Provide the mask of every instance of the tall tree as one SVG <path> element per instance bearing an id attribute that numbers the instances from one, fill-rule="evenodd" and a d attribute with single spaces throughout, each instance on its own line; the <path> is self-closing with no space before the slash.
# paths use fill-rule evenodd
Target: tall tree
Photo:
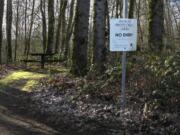
<path id="1" fill-rule="evenodd" d="M 6 28 L 7 42 L 7 60 L 8 64 L 10 62 L 12 62 L 12 45 L 11 44 L 12 36 L 11 32 L 12 28 L 12 0 L 7 0 L 7 9 L 6 13 L 7 11 L 6 18 Z"/>
<path id="2" fill-rule="evenodd" d="M 95 70 L 99 73 L 103 72 L 105 70 L 105 66 L 106 54 L 105 37 L 106 21 L 106 7 L 107 1 L 105 0 L 95 0 L 94 9 L 95 14 L 94 15 L 94 56 L 93 61 Z"/>
<path id="3" fill-rule="evenodd" d="M 65 17 L 66 11 L 65 13 L 68 1 L 66 0 L 64 0 L 60 2 L 60 7 L 58 21 L 57 29 L 56 33 L 55 46 L 55 52 L 57 53 L 59 50 L 60 43 L 60 39 L 63 40 L 63 35 L 65 34 L 64 30 L 65 24 L 64 25 L 65 21 L 66 18 Z"/>
<path id="4" fill-rule="evenodd" d="M 29 1 L 25 0 L 25 5 L 24 12 L 25 16 L 24 19 L 24 28 L 25 26 L 24 30 L 25 28 L 24 33 L 24 42 L 25 46 L 24 51 L 24 55 L 26 55 L 27 49 L 27 10 L 28 6 L 27 8 L 28 4 L 28 2 Z"/>
<path id="5" fill-rule="evenodd" d="M 66 17 L 66 12 L 67 4 L 68 4 L 67 0 L 65 0 L 64 3 L 64 7 L 62 11 L 61 25 L 62 26 L 61 29 L 61 54 L 63 55 L 65 44 L 65 38 L 67 31 L 66 27 L 67 29 Z"/>
<path id="6" fill-rule="evenodd" d="M 150 49 L 155 52 L 160 52 L 162 50 L 163 44 L 163 39 L 164 23 L 164 0 L 149 0 L 149 21 L 148 19 L 149 23 L 149 37 L 148 37 Z"/>
<path id="7" fill-rule="evenodd" d="M 46 28 L 47 30 L 46 21 L 46 11 L 45 0 L 41 0 L 40 3 L 40 8 L 42 19 L 42 31 L 43 45 L 43 52 L 47 51 L 46 50 L 47 36 L 47 32 Z"/>
<path id="8" fill-rule="evenodd" d="M 64 59 L 67 60 L 68 59 L 69 45 L 70 40 L 73 32 L 74 22 L 74 10 L 75 0 L 72 0 L 70 5 L 69 18 L 68 23 L 66 36 L 65 43 L 65 44 Z"/>
<path id="9" fill-rule="evenodd" d="M 17 2 L 16 5 L 16 21 L 15 23 L 16 27 L 15 38 L 15 48 L 14 61 L 16 61 L 17 54 L 18 42 L 19 26 L 19 10 L 20 0 L 15 1 Z"/>
<path id="10" fill-rule="evenodd" d="M 53 52 L 54 38 L 54 21 L 55 23 L 54 14 L 54 0 L 48 0 L 48 43 L 46 52 L 48 53 L 52 53 Z"/>
<path id="11" fill-rule="evenodd" d="M 4 5 L 4 0 L 1 0 L 0 5 L 1 9 L 0 7 L 0 65 L 2 62 L 2 53 L 1 55 L 2 51 L 2 42 L 3 36 L 2 29 L 3 19 Z"/>
<path id="12" fill-rule="evenodd" d="M 35 4 L 35 0 L 33 0 L 32 3 L 32 9 L 31 14 L 30 27 L 29 25 L 30 29 L 29 27 L 29 33 L 27 43 L 27 52 L 26 53 L 27 57 L 28 57 L 30 49 L 31 41 L 31 37 L 32 31 L 34 20 L 34 12 Z"/>
<path id="13" fill-rule="evenodd" d="M 90 0 L 77 0 L 76 16 L 75 21 L 75 25 L 74 42 L 73 54 L 72 61 L 72 72 L 76 75 L 82 76 L 86 74 L 87 72 L 87 51 L 88 37 L 89 19 L 90 4 Z"/>

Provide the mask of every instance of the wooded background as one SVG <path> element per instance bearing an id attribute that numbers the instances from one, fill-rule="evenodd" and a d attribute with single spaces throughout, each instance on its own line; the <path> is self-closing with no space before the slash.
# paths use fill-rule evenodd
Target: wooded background
<path id="1" fill-rule="evenodd" d="M 71 67 L 71 72 L 80 76 L 86 75 L 89 70 L 94 70 L 101 74 L 110 65 L 115 66 L 120 60 L 120 53 L 111 53 L 109 50 L 109 22 L 110 18 L 122 18 L 123 0 L 0 0 L 0 64 L 18 63 L 23 59 L 27 58 L 31 52 L 57 53 L 56 57 L 66 62 L 67 66 Z M 147 52 L 159 54 L 164 53 L 165 55 L 172 54 L 179 50 L 180 34 L 180 0 L 129 0 L 129 18 L 138 18 L 138 52 Z"/>

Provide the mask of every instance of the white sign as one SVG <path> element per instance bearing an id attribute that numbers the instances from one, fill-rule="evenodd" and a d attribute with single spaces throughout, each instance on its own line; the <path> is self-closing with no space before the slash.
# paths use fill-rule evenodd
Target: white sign
<path id="1" fill-rule="evenodd" d="M 111 19 L 110 22 L 110 51 L 135 51 L 137 48 L 137 19 Z"/>

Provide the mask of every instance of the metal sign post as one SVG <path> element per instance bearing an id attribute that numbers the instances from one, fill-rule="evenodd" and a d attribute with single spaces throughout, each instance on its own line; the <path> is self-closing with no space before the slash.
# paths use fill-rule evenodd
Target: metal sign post
<path id="1" fill-rule="evenodd" d="M 124 4 L 123 12 L 123 18 L 111 18 L 110 21 L 110 51 L 113 52 L 122 52 L 122 73 L 121 92 L 121 98 L 120 103 L 121 101 L 121 106 L 122 110 L 124 110 L 126 106 L 126 95 L 125 91 L 126 87 L 125 82 L 126 84 L 126 73 L 127 57 L 126 59 L 127 52 L 132 51 L 136 51 L 137 49 L 137 19 L 128 19 L 128 0 L 123 0 Z"/>
<path id="2" fill-rule="evenodd" d="M 122 75 L 121 90 L 121 106 L 123 110 L 125 109 L 126 105 L 126 95 L 125 91 L 126 87 L 125 88 L 126 84 L 125 85 L 126 81 L 126 67 L 127 61 L 126 56 L 127 58 L 125 50 L 122 55 Z M 123 18 L 128 18 L 128 0 L 123 0 Z"/>

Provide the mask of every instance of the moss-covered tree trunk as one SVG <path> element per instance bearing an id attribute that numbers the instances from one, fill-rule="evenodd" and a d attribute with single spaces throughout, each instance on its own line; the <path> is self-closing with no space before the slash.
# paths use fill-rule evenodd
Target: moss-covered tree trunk
<path id="1" fill-rule="evenodd" d="M 3 37 L 2 30 L 3 19 L 4 5 L 4 0 L 1 0 L 0 5 L 0 64 L 2 64 L 2 41 Z"/>
<path id="2" fill-rule="evenodd" d="M 87 51 L 88 37 L 89 19 L 90 4 L 90 0 L 77 0 L 77 6 L 75 22 L 74 42 L 73 50 L 72 65 L 72 70 L 71 70 L 75 75 L 82 76 L 86 74 L 87 72 Z"/>
<path id="3" fill-rule="evenodd" d="M 11 44 L 12 36 L 12 32 L 11 34 L 12 26 L 12 0 L 7 0 L 7 9 L 6 14 L 7 12 L 6 17 L 6 29 L 7 43 L 7 61 L 8 63 L 12 62 L 12 42 Z"/>
<path id="4" fill-rule="evenodd" d="M 95 0 L 94 7 L 94 13 L 95 11 L 94 18 L 94 56 L 93 58 L 94 68 L 97 72 L 98 73 L 102 73 L 105 69 L 106 52 L 105 37 L 106 21 L 106 0 Z"/>
<path id="5" fill-rule="evenodd" d="M 149 19 L 148 17 L 149 25 L 149 34 L 148 41 L 150 49 L 155 52 L 160 52 L 162 50 L 163 46 L 163 40 L 164 24 L 164 4 L 163 0 L 149 0 Z"/>
<path id="6" fill-rule="evenodd" d="M 48 53 L 52 53 L 53 52 L 54 42 L 54 21 L 55 23 L 54 14 L 54 0 L 48 0 L 48 43 L 46 52 Z"/>

